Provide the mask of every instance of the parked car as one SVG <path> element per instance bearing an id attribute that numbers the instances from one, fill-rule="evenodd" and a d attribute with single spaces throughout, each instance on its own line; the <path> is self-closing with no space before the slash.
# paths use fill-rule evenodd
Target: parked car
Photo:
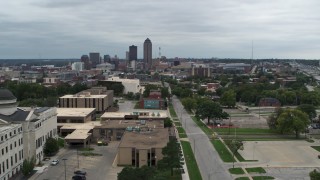
<path id="1" fill-rule="evenodd" d="M 81 170 L 78 170 L 74 172 L 74 174 L 79 175 L 86 175 L 86 172 Z"/>
<path id="2" fill-rule="evenodd" d="M 72 178 L 72 180 L 86 180 L 86 176 L 82 175 L 74 175 Z"/>
<path id="3" fill-rule="evenodd" d="M 59 162 L 59 160 L 55 159 L 57 160 L 52 160 L 51 163 L 52 166 L 56 166 Z"/>

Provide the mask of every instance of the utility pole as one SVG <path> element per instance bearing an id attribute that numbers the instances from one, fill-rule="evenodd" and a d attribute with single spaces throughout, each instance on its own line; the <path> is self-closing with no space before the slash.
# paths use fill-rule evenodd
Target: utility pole
<path id="1" fill-rule="evenodd" d="M 193 139 L 193 141 L 194 145 L 193 143 L 194 149 L 194 154 L 196 157 L 196 152 L 195 145 L 196 141 L 195 143 L 195 139 Z"/>
<path id="2" fill-rule="evenodd" d="M 68 159 L 64 158 L 62 160 L 64 161 L 65 171 L 65 180 L 66 180 L 66 160 Z"/>
<path id="3" fill-rule="evenodd" d="M 78 148 L 77 149 L 77 156 L 78 168 L 79 170 L 79 161 Z"/>

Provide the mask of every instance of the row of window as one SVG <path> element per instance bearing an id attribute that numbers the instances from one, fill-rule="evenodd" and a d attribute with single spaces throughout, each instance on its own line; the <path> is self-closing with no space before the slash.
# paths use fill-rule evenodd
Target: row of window
<path id="1" fill-rule="evenodd" d="M 15 141 L 8 146 L 5 147 L 1 149 L 1 155 L 5 155 L 5 153 L 8 153 L 8 149 L 10 149 L 7 147 L 11 147 L 10 148 L 11 151 L 12 149 L 17 147 L 17 143 L 19 147 L 21 145 L 23 144 L 23 139 L 21 138 L 19 139 L 18 140 L 18 144 L 17 141 Z"/>
<path id="2" fill-rule="evenodd" d="M 11 168 L 9 167 L 14 167 L 14 165 L 23 160 L 23 150 L 20 150 L 18 155 L 16 152 L 15 155 L 10 157 L 10 159 L 5 159 L 7 160 L 4 160 L 6 161 L 0 162 L 0 175 L 4 173 L 8 170 Z M 9 160 L 10 160 L 10 164 L 9 161 Z"/>
<path id="3" fill-rule="evenodd" d="M 10 138 L 18 133 L 22 132 L 22 127 L 15 129 L 12 131 L 11 131 L 7 134 L 1 135 L 1 142 L 2 142 L 8 139 L 9 138 Z"/>

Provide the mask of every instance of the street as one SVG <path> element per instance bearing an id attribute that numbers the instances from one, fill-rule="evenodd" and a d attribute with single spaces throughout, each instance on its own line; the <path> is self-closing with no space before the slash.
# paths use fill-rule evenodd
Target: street
<path id="1" fill-rule="evenodd" d="M 174 108 L 179 119 L 180 119 L 181 123 L 187 134 L 192 148 L 203 179 L 206 180 L 211 180 L 218 179 L 216 180 L 227 179 L 232 179 L 232 177 L 228 172 L 227 168 L 221 160 L 218 154 L 214 148 L 207 135 L 203 133 L 203 132 L 193 121 L 188 113 L 184 109 L 180 101 L 173 95 L 172 102 Z"/>

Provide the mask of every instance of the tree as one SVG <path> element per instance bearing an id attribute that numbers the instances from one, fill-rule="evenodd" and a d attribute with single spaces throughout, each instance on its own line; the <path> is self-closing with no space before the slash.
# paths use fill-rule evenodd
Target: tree
<path id="1" fill-rule="evenodd" d="M 124 168 L 123 169 L 119 174 L 118 172 L 118 180 L 150 180 L 155 175 L 156 171 L 154 167 L 143 166 L 140 168 L 128 167 L 128 166 Z"/>
<path id="2" fill-rule="evenodd" d="M 167 142 L 167 146 L 162 149 L 163 159 L 158 162 L 158 168 L 163 170 L 166 169 L 170 169 L 171 171 L 171 175 L 172 177 L 174 168 L 176 168 L 180 167 L 180 153 L 179 144 L 178 144 L 176 139 L 170 139 L 168 143 Z"/>
<path id="3" fill-rule="evenodd" d="M 310 179 L 313 180 L 319 180 L 320 178 L 320 172 L 319 172 L 315 169 L 309 173 Z"/>
<path id="4" fill-rule="evenodd" d="M 117 95 L 117 96 L 122 94 L 123 93 L 124 87 L 121 83 L 113 83 L 110 88 L 112 90 L 113 90 L 115 95 Z"/>
<path id="5" fill-rule="evenodd" d="M 164 121 L 164 125 L 165 129 L 167 127 L 172 127 L 172 122 L 170 118 L 166 118 Z"/>
<path id="6" fill-rule="evenodd" d="M 238 150 L 240 150 L 238 149 L 243 150 L 243 142 L 241 140 L 237 139 L 234 139 L 230 141 L 227 141 L 227 144 L 231 151 L 232 151 L 233 157 L 233 169 L 234 167 L 234 158 L 235 152 L 236 154 Z"/>
<path id="7" fill-rule="evenodd" d="M 35 158 L 33 157 L 30 159 L 26 159 L 24 160 L 22 165 L 22 169 L 21 169 L 24 176 L 26 176 L 30 174 L 33 170 L 35 163 Z"/>
<path id="8" fill-rule="evenodd" d="M 283 108 L 279 108 L 275 109 L 275 112 L 271 114 L 267 120 L 268 125 L 270 129 L 276 129 L 277 127 L 277 120 L 284 110 Z"/>
<path id="9" fill-rule="evenodd" d="M 281 114 L 277 120 L 277 128 L 281 134 L 294 132 L 296 134 L 296 138 L 299 138 L 300 132 L 301 132 L 306 129 L 306 128 L 310 122 L 307 114 L 297 109 L 286 109 Z"/>
<path id="10" fill-rule="evenodd" d="M 225 92 L 224 92 L 221 97 L 220 100 L 221 104 L 224 106 L 230 107 L 234 107 L 236 103 L 236 95 L 234 91 L 233 90 L 229 90 Z"/>
<path id="11" fill-rule="evenodd" d="M 316 117 L 316 110 L 315 106 L 314 106 L 310 104 L 302 104 L 298 106 L 297 109 L 301 110 L 301 111 L 306 113 L 309 117 L 309 119 L 312 119 Z"/>
<path id="12" fill-rule="evenodd" d="M 168 88 L 166 87 L 162 87 L 161 90 L 161 97 L 165 99 L 168 98 L 169 98 L 170 94 Z"/>
<path id="13" fill-rule="evenodd" d="M 208 120 L 208 124 L 210 124 L 210 120 L 211 118 L 218 119 L 225 117 L 225 113 L 223 113 L 223 111 L 220 105 L 217 103 L 210 100 L 203 100 L 202 102 L 201 100 L 197 106 L 196 111 L 196 116 L 201 118 L 202 119 L 206 119 Z"/>
<path id="14" fill-rule="evenodd" d="M 46 141 L 45 145 L 44 146 L 44 154 L 47 156 L 51 156 L 57 153 L 59 149 L 58 141 L 56 139 L 49 137 Z"/>
<path id="15" fill-rule="evenodd" d="M 194 109 L 195 109 L 197 102 L 194 98 L 183 98 L 181 101 L 185 109 L 190 112 Z"/>
<path id="16" fill-rule="evenodd" d="M 205 95 L 206 89 L 207 88 L 201 87 L 197 92 L 198 95 L 203 96 Z"/>

